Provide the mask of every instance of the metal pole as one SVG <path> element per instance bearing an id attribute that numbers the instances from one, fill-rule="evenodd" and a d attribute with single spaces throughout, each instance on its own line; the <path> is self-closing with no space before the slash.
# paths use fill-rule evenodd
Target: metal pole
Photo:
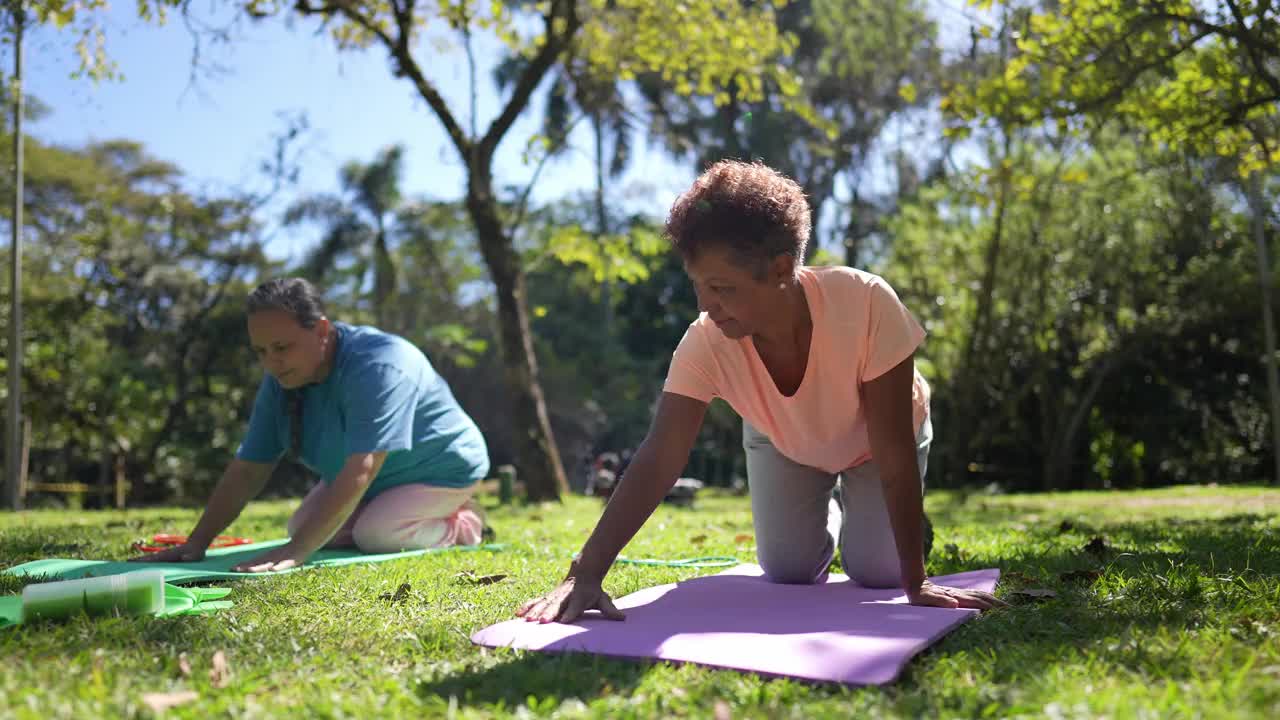
<path id="1" fill-rule="evenodd" d="M 24 192 L 23 173 L 23 36 L 25 21 L 25 10 L 21 0 L 10 4 L 14 17 L 15 35 L 14 49 L 15 93 L 13 106 L 15 181 L 14 186 L 10 273 L 10 320 L 8 348 L 8 399 L 6 455 L 8 499 L 10 508 L 20 510 L 23 505 L 21 486 L 22 461 L 21 375 L 22 358 L 21 257 L 21 230 L 23 226 L 23 198 Z"/>

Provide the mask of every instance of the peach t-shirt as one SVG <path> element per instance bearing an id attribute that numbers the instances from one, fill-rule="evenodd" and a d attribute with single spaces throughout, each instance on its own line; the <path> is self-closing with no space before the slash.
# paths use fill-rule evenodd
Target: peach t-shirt
<path id="1" fill-rule="evenodd" d="M 860 383 L 876 378 L 906 359 L 921 343 L 926 333 L 882 277 L 848 267 L 801 267 L 797 273 L 811 313 L 813 328 L 807 366 L 800 386 L 790 398 L 781 394 L 757 353 L 751 339 L 729 340 L 704 313 L 692 323 L 673 354 L 664 390 L 706 402 L 718 396 L 769 439 L 783 455 L 799 463 L 835 473 L 871 459 L 866 420 L 860 404 Z M 918 430 L 929 412 L 929 387 L 917 371 L 913 387 L 914 422 Z"/>

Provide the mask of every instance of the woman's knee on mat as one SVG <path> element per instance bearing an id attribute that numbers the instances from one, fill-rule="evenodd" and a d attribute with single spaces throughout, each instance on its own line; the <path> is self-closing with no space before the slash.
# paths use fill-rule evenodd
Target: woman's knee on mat
<path id="1" fill-rule="evenodd" d="M 876 561 L 871 559 L 851 557 L 847 554 L 842 553 L 842 562 L 845 571 L 849 578 L 865 588 L 901 588 L 901 571 L 896 556 Z"/>
<path id="2" fill-rule="evenodd" d="M 447 534 L 447 522 L 443 519 L 415 521 L 407 524 L 397 525 L 369 521 L 362 517 L 358 519 L 352 531 L 352 535 L 357 548 L 366 553 L 382 553 L 422 549 L 438 546 Z"/>
<path id="3" fill-rule="evenodd" d="M 366 512 L 356 519 L 352 533 L 356 546 L 364 552 L 389 552 L 461 545 L 477 545 L 482 542 L 484 522 L 482 512 L 473 500 L 469 500 L 444 517 L 426 515 L 415 518 L 406 518 L 403 513 L 377 512 Z"/>
<path id="4" fill-rule="evenodd" d="M 758 545 L 757 550 L 758 561 L 766 577 L 772 582 L 782 584 L 813 584 L 825 578 L 833 554 L 834 544 L 829 538 L 826 546 L 799 552 L 796 547 Z"/>

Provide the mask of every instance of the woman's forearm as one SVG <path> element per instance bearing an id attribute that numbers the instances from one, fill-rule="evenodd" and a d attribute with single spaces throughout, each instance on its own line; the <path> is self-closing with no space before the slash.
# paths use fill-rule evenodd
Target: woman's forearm
<path id="1" fill-rule="evenodd" d="M 653 513 L 677 479 L 678 472 L 665 472 L 654 453 L 641 446 L 613 493 L 596 527 L 584 546 L 574 567 L 574 576 L 595 581 L 602 580 L 617 556 Z"/>
<path id="2" fill-rule="evenodd" d="M 926 577 L 923 544 L 923 499 L 918 473 L 910 468 L 904 468 L 895 472 L 882 472 L 881 479 L 884 496 L 899 558 L 903 586 L 909 593 L 919 589 Z"/>
<path id="3" fill-rule="evenodd" d="M 219 534 L 237 518 L 247 504 L 263 490 L 274 466 L 269 464 L 253 463 L 235 459 L 228 466 L 213 491 L 202 515 L 189 537 L 188 544 L 207 548 Z"/>
<path id="4" fill-rule="evenodd" d="M 324 546 L 337 532 L 355 510 L 380 468 L 385 453 L 355 455 L 351 457 L 335 479 L 317 499 L 316 509 L 296 531 L 290 542 L 304 554 L 309 554 Z"/>

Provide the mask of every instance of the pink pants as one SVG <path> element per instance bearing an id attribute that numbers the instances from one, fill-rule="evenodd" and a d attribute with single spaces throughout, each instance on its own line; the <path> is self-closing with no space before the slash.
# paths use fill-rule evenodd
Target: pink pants
<path id="1" fill-rule="evenodd" d="M 325 547 L 355 547 L 366 553 L 380 553 L 460 545 L 477 545 L 481 543 L 484 522 L 482 510 L 472 497 L 479 483 L 463 488 L 455 488 L 415 484 L 400 485 L 380 493 L 373 500 L 361 503 Z M 321 481 L 308 493 L 287 524 L 290 537 L 315 511 L 322 496 L 328 491 L 329 485 Z"/>

